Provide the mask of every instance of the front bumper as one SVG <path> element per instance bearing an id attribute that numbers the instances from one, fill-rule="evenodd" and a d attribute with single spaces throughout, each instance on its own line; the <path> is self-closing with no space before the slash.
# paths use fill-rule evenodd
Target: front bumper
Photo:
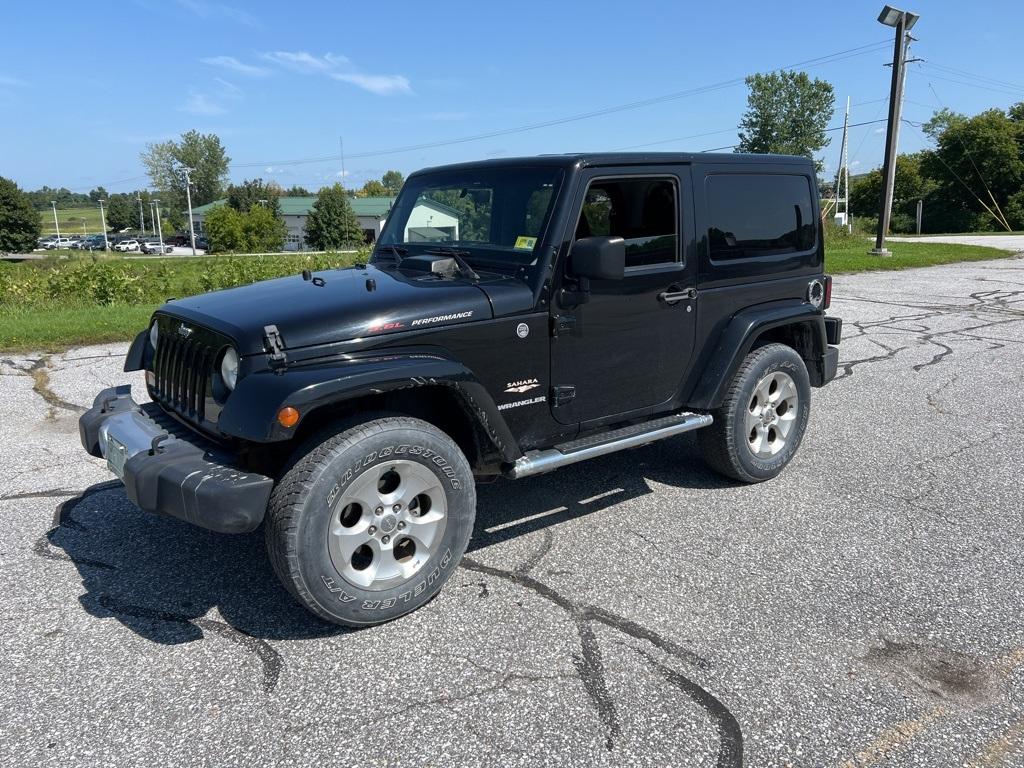
<path id="1" fill-rule="evenodd" d="M 138 405 L 131 397 L 130 386 L 125 385 L 100 391 L 91 409 L 80 417 L 79 430 L 83 447 L 93 456 L 106 457 L 116 475 L 121 467 L 127 497 L 141 509 L 174 517 L 210 530 L 227 533 L 241 533 L 255 530 L 262 522 L 273 486 L 272 478 L 239 469 L 237 457 L 182 426 L 155 404 Z"/>

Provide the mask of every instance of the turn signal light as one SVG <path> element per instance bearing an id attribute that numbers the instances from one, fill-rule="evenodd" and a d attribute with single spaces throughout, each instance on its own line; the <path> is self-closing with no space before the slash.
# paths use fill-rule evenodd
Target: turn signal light
<path id="1" fill-rule="evenodd" d="M 832 294 L 832 277 L 828 274 L 825 278 L 825 287 L 824 294 L 823 309 L 828 309 L 830 306 Z"/>
<path id="2" fill-rule="evenodd" d="M 296 425 L 299 420 L 299 413 L 294 407 L 286 406 L 279 410 L 277 415 L 277 419 L 280 425 L 286 428 L 290 428 Z"/>

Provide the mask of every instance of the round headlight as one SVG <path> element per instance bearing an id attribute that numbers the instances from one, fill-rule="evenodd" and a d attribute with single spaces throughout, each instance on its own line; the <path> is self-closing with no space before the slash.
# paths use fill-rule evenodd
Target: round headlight
<path id="1" fill-rule="evenodd" d="M 220 371 L 222 379 L 226 387 L 230 390 L 234 390 L 237 380 L 239 365 L 239 358 L 235 349 L 229 346 L 224 353 L 221 362 Z"/>
<path id="2" fill-rule="evenodd" d="M 159 336 L 157 323 L 154 321 L 151 326 L 149 333 L 149 339 L 151 343 L 152 348 L 156 351 Z"/>

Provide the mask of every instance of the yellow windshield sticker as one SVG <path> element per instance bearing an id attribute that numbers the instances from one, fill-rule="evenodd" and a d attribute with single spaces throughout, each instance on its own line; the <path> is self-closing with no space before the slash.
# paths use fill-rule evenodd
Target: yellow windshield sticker
<path id="1" fill-rule="evenodd" d="M 515 242 L 514 249 L 520 249 L 531 250 L 535 247 L 537 239 L 536 237 L 518 236 Z"/>

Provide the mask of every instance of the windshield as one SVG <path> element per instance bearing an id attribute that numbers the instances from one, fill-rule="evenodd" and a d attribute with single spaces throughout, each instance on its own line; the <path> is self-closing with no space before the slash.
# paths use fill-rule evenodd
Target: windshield
<path id="1" fill-rule="evenodd" d="M 536 259 L 534 253 L 544 233 L 562 176 L 562 169 L 551 167 L 495 167 L 464 170 L 441 171 L 414 176 L 406 182 L 389 216 L 379 241 L 381 245 L 399 246 L 409 250 L 456 247 L 468 259 L 479 265 L 510 268 L 532 265 Z"/>

